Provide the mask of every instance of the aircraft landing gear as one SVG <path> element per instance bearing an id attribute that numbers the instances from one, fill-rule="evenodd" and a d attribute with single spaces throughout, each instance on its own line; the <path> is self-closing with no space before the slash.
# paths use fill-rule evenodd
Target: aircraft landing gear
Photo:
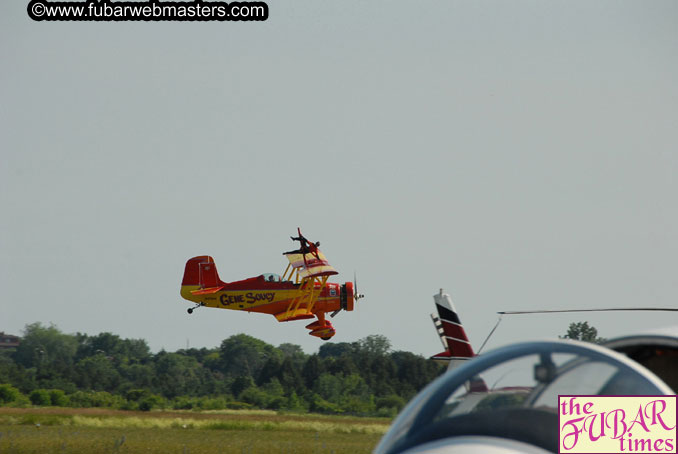
<path id="1" fill-rule="evenodd" d="M 204 306 L 204 303 L 200 302 L 202 303 L 195 304 L 197 305 L 192 308 L 187 309 L 188 314 L 192 314 L 194 310 L 200 307 Z"/>

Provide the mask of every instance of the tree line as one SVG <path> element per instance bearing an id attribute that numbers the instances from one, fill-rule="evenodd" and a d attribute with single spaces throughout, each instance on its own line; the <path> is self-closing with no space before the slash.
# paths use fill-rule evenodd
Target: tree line
<path id="1" fill-rule="evenodd" d="M 394 416 L 411 397 L 446 369 L 419 355 L 403 351 L 392 351 L 390 343 L 383 335 L 372 335 L 358 341 L 322 344 L 317 354 L 307 354 L 297 345 L 284 343 L 276 347 L 246 334 L 237 334 L 223 340 L 218 348 L 193 348 L 152 353 L 145 340 L 124 338 L 107 332 L 96 335 L 62 333 L 57 327 L 35 323 L 26 326 L 19 347 L 0 352 L 0 405 L 50 405 L 84 407 L 98 406 L 132 410 L 254 408 L 325 413 Z"/>

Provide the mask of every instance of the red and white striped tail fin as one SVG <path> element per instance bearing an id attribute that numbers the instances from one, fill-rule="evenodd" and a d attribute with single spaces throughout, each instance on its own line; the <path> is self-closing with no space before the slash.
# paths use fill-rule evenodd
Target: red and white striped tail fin
<path id="1" fill-rule="evenodd" d="M 434 300 L 437 308 L 438 316 L 431 315 L 444 347 L 445 351 L 431 357 L 435 361 L 448 363 L 448 370 L 457 367 L 465 361 L 470 359 L 476 356 L 474 352 L 449 294 L 444 293 L 442 288 L 438 294 L 434 295 Z M 466 385 L 468 392 L 475 393 L 487 393 L 489 389 L 482 376 L 474 376 Z"/>
<path id="2" fill-rule="evenodd" d="M 432 314 L 432 318 L 445 349 L 446 350 L 430 358 L 434 360 L 447 362 L 450 361 L 467 360 L 475 356 L 471 345 L 449 294 L 444 293 L 442 288 L 439 293 L 434 295 L 434 299 L 438 313 L 437 317 Z"/>

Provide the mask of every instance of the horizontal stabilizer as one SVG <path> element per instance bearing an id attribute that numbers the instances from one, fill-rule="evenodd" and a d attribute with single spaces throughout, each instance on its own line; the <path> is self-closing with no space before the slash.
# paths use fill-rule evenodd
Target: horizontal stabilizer
<path id="1" fill-rule="evenodd" d="M 213 294 L 218 292 L 224 288 L 224 286 L 220 286 L 218 287 L 214 287 L 202 289 L 191 291 L 191 294 L 196 295 L 200 295 Z"/>
<path id="2" fill-rule="evenodd" d="M 456 361 L 463 361 L 471 359 L 471 357 L 465 356 L 454 356 L 448 351 L 444 351 L 430 357 L 430 359 L 441 362 Z"/>

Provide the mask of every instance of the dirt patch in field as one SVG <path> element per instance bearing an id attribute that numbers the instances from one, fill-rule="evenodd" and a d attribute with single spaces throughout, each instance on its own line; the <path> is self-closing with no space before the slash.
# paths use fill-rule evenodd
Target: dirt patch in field
<path id="1" fill-rule="evenodd" d="M 243 411 L 232 410 L 223 412 L 217 411 L 198 412 L 194 411 L 152 411 L 148 412 L 115 410 L 99 408 L 74 408 L 52 407 L 17 408 L 0 407 L 0 415 L 18 416 L 27 415 L 100 417 L 127 417 L 150 418 L 188 418 L 198 420 L 208 419 L 215 420 L 260 421 L 274 422 L 278 421 L 323 422 L 369 425 L 380 425 L 389 424 L 389 420 L 381 418 L 369 418 L 342 416 L 329 416 L 309 414 L 280 414 L 270 411 L 263 411 L 259 412 L 247 410 Z"/>

